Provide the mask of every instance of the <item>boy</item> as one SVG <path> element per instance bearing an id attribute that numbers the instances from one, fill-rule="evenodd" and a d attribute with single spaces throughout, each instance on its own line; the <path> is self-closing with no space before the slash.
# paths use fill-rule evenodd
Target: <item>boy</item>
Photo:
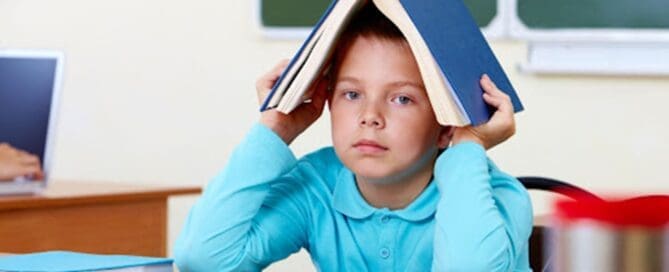
<path id="1" fill-rule="evenodd" d="M 489 123 L 473 128 L 442 127 L 437 122 L 426 94 L 414 57 L 400 32 L 372 6 L 368 5 L 352 20 L 335 51 L 331 80 L 322 79 L 315 84 L 310 103 L 305 103 L 288 115 L 272 111 L 263 112 L 259 122 L 234 152 L 226 168 L 209 186 L 191 212 L 175 248 L 176 262 L 181 271 L 256 271 L 303 248 L 309 252 L 316 267 L 321 271 L 529 271 L 527 240 L 532 224 L 530 201 L 522 185 L 512 177 L 501 172 L 485 155 L 485 150 L 505 140 L 515 132 L 511 101 L 484 75 L 481 80 L 485 101 L 497 109 Z M 333 148 L 324 148 L 297 160 L 287 146 L 321 115 L 327 99 L 331 116 Z M 257 86 L 260 102 L 286 65 L 285 61 L 259 80 Z"/>

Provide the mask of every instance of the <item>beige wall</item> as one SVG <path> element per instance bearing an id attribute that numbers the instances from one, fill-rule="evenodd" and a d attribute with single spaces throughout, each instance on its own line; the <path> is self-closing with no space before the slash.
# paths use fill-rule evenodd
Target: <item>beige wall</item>
<path id="1" fill-rule="evenodd" d="M 126 0 L 106 1 L 62 0 L 58 1 L 0 0 L 0 47 L 61 49 L 66 53 L 65 80 L 53 175 L 55 179 L 203 185 L 224 165 L 230 152 L 258 116 L 254 87 L 255 78 L 275 63 L 277 59 L 290 57 L 298 45 L 298 41 L 275 41 L 262 38 L 253 22 L 251 1 L 191 1 L 157 0 L 135 1 Z M 669 126 L 664 118 L 666 103 L 669 99 L 669 78 L 560 76 L 537 76 L 519 73 L 515 66 L 524 60 L 526 44 L 514 41 L 496 41 L 492 45 L 508 72 L 526 107 L 526 111 L 517 115 L 518 133 L 513 139 L 489 153 L 502 168 L 515 175 L 544 175 L 568 180 L 598 192 L 669 192 L 669 179 L 665 175 L 665 157 L 669 152 Z M 293 145 L 299 155 L 329 142 L 328 120 L 324 119 Z M 171 200 L 169 237 L 171 246 L 195 197 L 182 197 Z M 303 268 L 300 262 L 310 263 L 304 255 L 278 265 L 274 270 Z M 542 199 L 547 195 L 537 195 L 537 210 L 546 211 Z"/>

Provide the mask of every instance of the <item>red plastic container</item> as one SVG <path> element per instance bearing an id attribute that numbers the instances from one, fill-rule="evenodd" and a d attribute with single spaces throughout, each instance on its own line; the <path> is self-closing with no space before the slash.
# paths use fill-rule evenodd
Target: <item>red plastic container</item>
<path id="1" fill-rule="evenodd" d="M 590 198 L 583 198 L 575 200 L 557 200 L 555 206 L 554 227 L 550 236 L 547 260 L 552 263 L 553 271 L 632 271 L 637 272 L 654 271 L 669 271 L 669 196 L 652 195 L 621 200 L 608 201 Z"/>

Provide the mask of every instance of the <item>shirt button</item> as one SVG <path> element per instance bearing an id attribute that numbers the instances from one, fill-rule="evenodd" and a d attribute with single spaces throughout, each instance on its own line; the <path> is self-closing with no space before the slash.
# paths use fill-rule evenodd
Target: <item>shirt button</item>
<path id="1" fill-rule="evenodd" d="M 382 248 L 381 248 L 379 253 L 381 257 L 381 258 L 386 259 L 390 256 L 390 250 L 388 248 L 384 247 Z"/>
<path id="2" fill-rule="evenodd" d="M 381 217 L 381 222 L 384 223 L 384 224 L 389 222 L 390 221 L 390 217 L 387 215 L 385 215 Z"/>

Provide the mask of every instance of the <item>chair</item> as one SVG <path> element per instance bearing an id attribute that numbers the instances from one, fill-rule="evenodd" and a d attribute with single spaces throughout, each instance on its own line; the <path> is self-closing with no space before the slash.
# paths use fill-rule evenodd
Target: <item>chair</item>
<path id="1" fill-rule="evenodd" d="M 590 192 L 584 189 L 569 183 L 551 178 L 530 176 L 523 177 L 516 177 L 523 185 L 527 190 L 538 190 L 551 192 L 566 196 L 573 199 L 579 199 L 588 198 L 598 200 L 602 200 L 601 198 Z M 547 233 L 546 226 L 537 225 L 533 227 L 533 230 L 530 239 L 529 253 L 530 265 L 533 271 L 551 271 L 549 260 L 544 260 L 544 244 L 543 244 L 545 233 Z"/>
<path id="2" fill-rule="evenodd" d="M 585 198 L 589 198 L 598 200 L 602 200 L 601 198 L 590 192 L 584 189 L 566 182 L 550 178 L 542 177 L 526 176 L 528 177 L 518 177 L 517 179 L 522 183 L 525 188 L 529 190 L 533 189 L 537 190 L 548 191 L 560 194 L 571 198 L 577 200 Z"/>

